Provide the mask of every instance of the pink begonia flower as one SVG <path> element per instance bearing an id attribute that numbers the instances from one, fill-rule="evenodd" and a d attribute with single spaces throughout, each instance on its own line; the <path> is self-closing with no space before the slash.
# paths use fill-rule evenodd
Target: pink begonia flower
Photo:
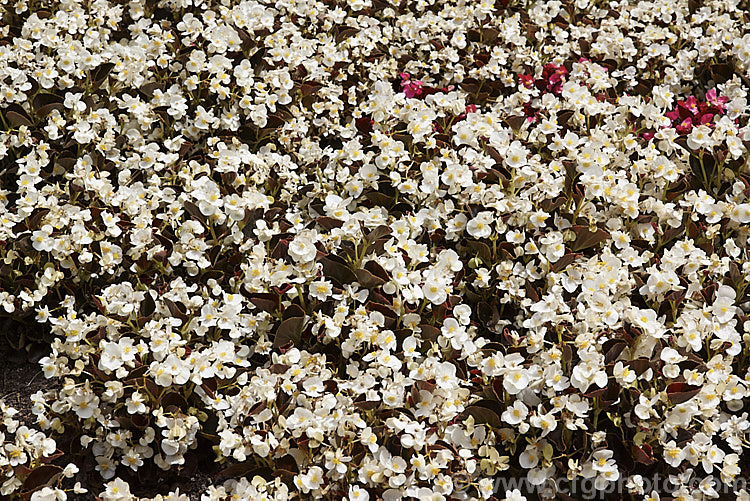
<path id="1" fill-rule="evenodd" d="M 677 131 L 683 133 L 689 133 L 692 128 L 692 119 L 688 117 L 676 126 Z"/>
<path id="2" fill-rule="evenodd" d="M 666 111 L 665 116 L 671 120 L 673 122 L 679 119 L 679 112 L 676 110 L 672 110 L 674 111 L 667 112 Z"/>
<path id="3" fill-rule="evenodd" d="M 419 97 L 422 95 L 422 89 L 423 81 L 414 81 L 410 79 L 410 74 L 405 72 L 398 74 L 402 80 L 401 85 L 404 93 L 408 98 Z"/>
<path id="4" fill-rule="evenodd" d="M 562 92 L 562 85 L 565 77 L 567 77 L 568 71 L 563 65 L 558 65 L 551 63 L 544 65 L 543 70 L 542 79 L 546 81 L 546 90 L 555 94 L 558 95 Z"/>
<path id="5" fill-rule="evenodd" d="M 717 96 L 716 89 L 712 89 L 706 92 L 706 101 L 702 102 L 692 95 L 683 100 L 677 101 L 675 108 L 671 111 L 665 113 L 665 117 L 669 118 L 672 126 L 681 134 L 689 134 L 694 126 L 701 125 L 706 125 L 711 126 L 715 117 L 723 115 L 726 110 L 724 105 L 729 99 L 725 96 Z"/>
<path id="6" fill-rule="evenodd" d="M 706 94 L 706 100 L 711 104 L 720 110 L 721 114 L 725 113 L 725 108 L 724 104 L 729 100 L 727 96 L 717 96 L 716 90 L 715 88 L 710 90 Z"/>
<path id="7" fill-rule="evenodd" d="M 685 104 L 687 107 L 694 115 L 698 113 L 698 102 L 695 96 L 691 95 L 685 100 Z"/>
<path id="8" fill-rule="evenodd" d="M 519 82 L 523 84 L 526 88 L 531 88 L 534 84 L 534 80 L 533 76 L 526 74 L 519 74 Z"/>

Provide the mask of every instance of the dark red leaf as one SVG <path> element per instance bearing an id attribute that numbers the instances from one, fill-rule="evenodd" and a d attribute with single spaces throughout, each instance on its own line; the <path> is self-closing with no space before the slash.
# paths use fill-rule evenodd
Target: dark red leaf
<path id="1" fill-rule="evenodd" d="M 55 465 L 48 464 L 34 467 L 24 481 L 23 486 L 23 490 L 26 492 L 31 492 L 45 486 L 49 486 L 57 480 L 62 473 L 62 468 Z"/>
<path id="2" fill-rule="evenodd" d="M 667 394 L 670 401 L 674 404 L 678 404 L 683 403 L 691 399 L 699 393 L 700 389 L 683 382 L 676 382 L 671 384 L 667 388 Z"/>
<path id="3" fill-rule="evenodd" d="M 281 322 L 274 337 L 273 348 L 278 349 L 291 341 L 295 347 L 299 345 L 304 324 L 304 317 L 292 317 Z"/>
<path id="4" fill-rule="evenodd" d="M 335 228 L 339 228 L 343 225 L 343 221 L 333 218 L 325 216 L 320 217 L 316 218 L 316 223 L 326 230 L 329 231 Z"/>
<path id="5" fill-rule="evenodd" d="M 426 340 L 432 341 L 436 343 L 441 331 L 437 327 L 427 324 L 420 324 L 421 334 L 421 339 Z"/>
<path id="6" fill-rule="evenodd" d="M 14 111 L 6 111 L 5 115 L 8 121 L 11 125 L 15 127 L 26 126 L 31 127 L 33 124 L 26 114 L 22 114 Z"/>
<path id="7" fill-rule="evenodd" d="M 650 465 L 654 463 L 654 459 L 652 455 L 652 451 L 651 446 L 647 444 L 643 444 L 643 447 L 639 447 L 632 443 L 632 451 L 633 457 L 636 462 L 641 464 Z"/>
<path id="8" fill-rule="evenodd" d="M 589 227 L 581 225 L 573 225 L 572 230 L 576 236 L 575 240 L 570 243 L 571 249 L 575 252 L 595 246 L 607 239 L 610 235 L 606 230 L 599 228 L 592 231 Z"/>
<path id="9" fill-rule="evenodd" d="M 485 402 L 491 402 L 495 407 L 499 403 L 492 401 L 488 401 L 482 400 L 473 405 L 467 407 L 463 413 L 463 417 L 473 416 L 476 424 L 487 424 L 494 428 L 498 428 L 503 427 L 498 413 L 494 410 L 482 404 Z"/>
<path id="10" fill-rule="evenodd" d="M 386 281 L 374 275 L 368 271 L 364 269 L 359 269 L 355 271 L 358 282 L 364 287 L 370 289 L 377 287 L 385 283 Z"/>

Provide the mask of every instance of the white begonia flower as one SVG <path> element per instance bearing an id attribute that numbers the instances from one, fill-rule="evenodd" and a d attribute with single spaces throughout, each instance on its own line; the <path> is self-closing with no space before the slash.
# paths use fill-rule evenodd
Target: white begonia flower
<path id="1" fill-rule="evenodd" d="M 463 268 L 463 264 L 459 256 L 455 251 L 451 249 L 447 249 L 440 252 L 437 263 L 438 267 L 442 267 L 454 273 L 459 271 Z"/>
<path id="2" fill-rule="evenodd" d="M 495 353 L 491 356 L 487 357 L 483 359 L 482 367 L 482 371 L 486 376 L 491 377 L 496 377 L 502 374 L 504 361 L 502 353 Z"/>
<path id="3" fill-rule="evenodd" d="M 507 166 L 513 169 L 519 168 L 526 164 L 529 151 L 517 141 L 513 141 L 510 145 L 505 154 L 504 161 Z"/>
<path id="4" fill-rule="evenodd" d="M 453 307 L 453 313 L 458 320 L 460 324 L 465 326 L 469 325 L 472 312 L 471 307 L 465 304 L 459 304 Z"/>
<path id="5" fill-rule="evenodd" d="M 67 494 L 62 490 L 58 488 L 48 487 L 43 487 L 43 488 L 34 492 L 31 496 L 31 501 L 67 501 Z"/>
<path id="6" fill-rule="evenodd" d="M 122 316 L 127 317 L 135 312 L 138 306 L 145 297 L 145 293 L 141 291 L 135 291 L 130 282 L 122 282 L 105 288 L 102 295 L 98 297 L 107 311 Z"/>
<path id="7" fill-rule="evenodd" d="M 717 320 L 722 323 L 727 323 L 735 316 L 736 308 L 734 305 L 736 297 L 736 293 L 734 289 L 725 285 L 721 285 L 717 291 L 715 300 L 712 306 L 712 312 Z"/>
<path id="8" fill-rule="evenodd" d="M 573 369 L 571 376 L 571 385 L 582 391 L 586 391 L 592 383 L 601 388 L 605 386 L 607 382 L 607 375 L 603 368 L 603 356 L 597 352 L 591 351 L 586 351 L 580 354 L 581 360 Z"/>
<path id="9" fill-rule="evenodd" d="M 318 253 L 315 244 L 316 239 L 314 233 L 309 231 L 305 231 L 296 235 L 294 239 L 289 244 L 288 253 L 297 263 L 307 263 L 313 261 Z"/>
<path id="10" fill-rule="evenodd" d="M 146 401 L 143 395 L 136 390 L 126 401 L 127 410 L 129 414 L 140 414 L 145 413 L 147 409 L 144 402 Z"/>
<path id="11" fill-rule="evenodd" d="M 442 362 L 435 369 L 435 378 L 439 387 L 446 389 L 453 389 L 458 387 L 458 381 L 456 377 L 456 366 L 449 362 Z"/>
<path id="12" fill-rule="evenodd" d="M 106 372 L 110 372 L 120 368 L 123 364 L 121 346 L 117 343 L 108 342 L 103 339 L 100 344 L 103 348 L 98 365 L 99 369 Z"/>
<path id="13" fill-rule="evenodd" d="M 422 291 L 425 298 L 433 304 L 441 304 L 445 302 L 447 298 L 446 286 L 443 280 L 434 274 L 429 276 L 422 287 Z"/>
<path id="14" fill-rule="evenodd" d="M 310 283 L 309 289 L 310 291 L 310 295 L 320 301 L 325 301 L 328 297 L 332 295 L 332 284 L 326 280 L 319 280 Z"/>
<path id="15" fill-rule="evenodd" d="M 306 473 L 295 476 L 294 483 L 300 488 L 303 493 L 308 493 L 312 490 L 318 489 L 322 484 L 324 480 L 323 472 L 321 468 L 313 465 Z"/>
<path id="16" fill-rule="evenodd" d="M 117 477 L 116 479 L 106 484 L 105 485 L 105 490 L 98 495 L 104 501 L 131 501 L 136 498 L 131 493 L 129 484 Z"/>
<path id="17" fill-rule="evenodd" d="M 531 425 L 542 430 L 541 432 L 541 436 L 544 437 L 555 430 L 557 427 L 557 419 L 551 412 L 546 414 L 537 414 L 532 416 L 529 421 Z"/>
<path id="18" fill-rule="evenodd" d="M 467 233 L 474 238 L 487 238 L 492 234 L 494 221 L 494 214 L 490 211 L 482 211 L 475 217 L 468 221 L 466 228 Z"/>
<path id="19" fill-rule="evenodd" d="M 369 501 L 370 497 L 368 492 L 364 489 L 357 485 L 350 485 L 348 495 L 350 501 Z"/>
<path id="20" fill-rule="evenodd" d="M 614 377 L 620 382 L 625 384 L 629 384 L 635 381 L 637 374 L 632 370 L 620 361 L 615 364 L 613 371 Z"/>
<path id="21" fill-rule="evenodd" d="M 9 465 L 13 467 L 27 463 L 28 458 L 23 448 L 13 443 L 7 443 L 4 445 L 5 453 Z"/>
<path id="22" fill-rule="evenodd" d="M 66 478 L 73 478 L 74 475 L 80 471 L 78 467 L 74 464 L 72 463 L 68 463 L 65 467 L 62 472 L 62 475 Z"/>
<path id="23" fill-rule="evenodd" d="M 657 338 L 661 337 L 662 326 L 656 316 L 656 312 L 651 309 L 644 309 L 642 310 L 636 309 L 631 310 L 631 316 L 634 324 L 643 330 L 647 334 Z"/>
<path id="24" fill-rule="evenodd" d="M 523 403 L 519 401 L 515 401 L 512 406 L 509 407 L 502 413 L 501 418 L 507 423 L 513 426 L 520 424 L 524 420 L 528 414 L 528 408 Z"/>
<path id="25" fill-rule="evenodd" d="M 529 381 L 529 374 L 523 367 L 511 367 L 505 369 L 503 372 L 503 385 L 506 391 L 512 395 L 516 395 L 528 387 Z M 506 365 L 508 360 L 506 357 Z"/>
<path id="26" fill-rule="evenodd" d="M 677 446 L 675 441 L 671 439 L 671 441 L 664 445 L 663 453 L 665 461 L 670 465 L 674 467 L 679 467 L 679 466 L 685 458 L 685 453 L 683 448 Z"/>
<path id="27" fill-rule="evenodd" d="M 505 492 L 505 497 L 504 501 L 526 501 L 526 497 L 522 495 L 521 491 L 518 489 L 512 489 L 514 490 L 509 490 Z"/>
<path id="28" fill-rule="evenodd" d="M 688 147 L 693 150 L 697 150 L 712 144 L 711 133 L 711 129 L 705 125 L 700 125 L 693 128 L 687 138 Z"/>

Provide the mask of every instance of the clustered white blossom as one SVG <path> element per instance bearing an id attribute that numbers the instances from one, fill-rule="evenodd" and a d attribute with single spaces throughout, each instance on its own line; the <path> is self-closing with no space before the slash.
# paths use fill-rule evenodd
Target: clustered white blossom
<path id="1" fill-rule="evenodd" d="M 0 1 L 0 304 L 8 316 L 42 325 L 51 347 L 39 365 L 57 387 L 32 395 L 34 424 L 22 425 L 0 400 L 0 495 L 41 501 L 74 499 L 89 490 L 104 501 L 189 499 L 168 487 L 181 472 L 209 468 L 215 480 L 201 500 L 264 499 L 526 499 L 523 491 L 494 492 L 496 476 L 524 478 L 546 498 L 556 498 L 559 478 L 589 480 L 602 492 L 618 481 L 637 499 L 750 499 L 750 492 L 731 486 L 748 471 L 750 355 L 750 127 L 750 14 L 747 1 L 447 0 L 279 0 Z M 670 476 L 671 493 L 644 488 L 654 471 Z"/>

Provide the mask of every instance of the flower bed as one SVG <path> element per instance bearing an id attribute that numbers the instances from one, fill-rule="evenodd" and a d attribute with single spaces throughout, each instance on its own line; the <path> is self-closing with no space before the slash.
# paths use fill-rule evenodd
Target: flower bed
<path id="1" fill-rule="evenodd" d="M 250 499 L 578 499 L 596 496 L 609 499 L 748 499 L 749 336 L 750 128 L 750 14 L 747 1 L 519 1 L 355 0 L 58 2 L 21 0 L 0 4 L 0 310 L 35 333 L 29 340 L 7 335 L 16 350 L 40 342 L 47 347 L 40 369 L 57 384 L 31 395 L 35 424 L 21 425 L 13 408 L 0 402 L 0 496 L 34 501 L 84 498 L 187 500 L 174 486 L 200 470 L 213 476 L 201 500 Z"/>

